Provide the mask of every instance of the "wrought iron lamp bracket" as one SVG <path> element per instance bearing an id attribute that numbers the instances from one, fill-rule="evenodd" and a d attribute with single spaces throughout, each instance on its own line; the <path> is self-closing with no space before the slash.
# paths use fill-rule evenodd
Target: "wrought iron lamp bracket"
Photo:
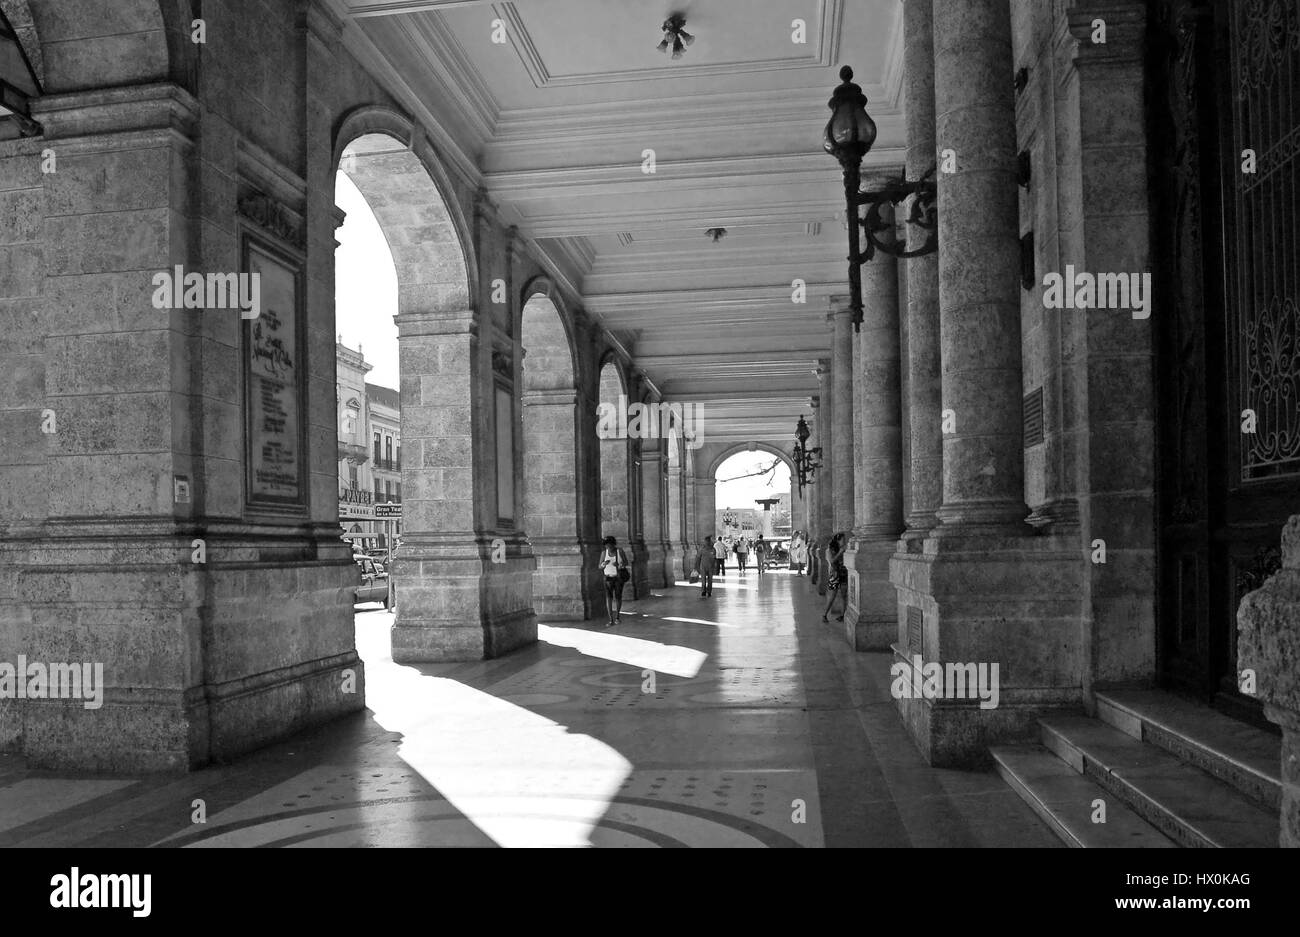
<path id="1" fill-rule="evenodd" d="M 934 177 L 937 166 L 932 166 L 920 179 L 909 182 L 904 178 L 889 183 L 880 190 L 857 194 L 856 207 L 867 206 L 866 212 L 857 219 L 868 239 L 858 258 L 848 258 L 860 265 L 873 259 L 877 250 L 902 259 L 924 256 L 937 251 L 937 188 Z M 881 241 L 879 234 L 894 228 L 893 223 L 884 219 L 882 214 L 886 205 L 896 206 L 914 196 L 905 224 L 920 228 L 926 232 L 926 239 L 918 248 L 908 249 L 905 243 Z"/>

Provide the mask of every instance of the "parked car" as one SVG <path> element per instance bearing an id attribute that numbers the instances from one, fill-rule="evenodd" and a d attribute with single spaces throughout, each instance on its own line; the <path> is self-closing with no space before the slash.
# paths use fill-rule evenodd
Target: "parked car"
<path id="1" fill-rule="evenodd" d="M 362 578 L 361 584 L 356 587 L 354 603 L 358 604 L 368 602 L 385 602 L 388 594 L 388 573 L 381 568 L 369 557 L 362 555 L 354 555 L 354 560 L 360 569 Z"/>

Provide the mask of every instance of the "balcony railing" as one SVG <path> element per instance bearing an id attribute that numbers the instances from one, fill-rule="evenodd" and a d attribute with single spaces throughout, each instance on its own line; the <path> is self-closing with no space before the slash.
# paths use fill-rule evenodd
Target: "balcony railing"
<path id="1" fill-rule="evenodd" d="M 377 470 L 394 471 L 400 471 L 400 460 L 390 459 L 376 459 L 373 463 L 373 469 Z"/>

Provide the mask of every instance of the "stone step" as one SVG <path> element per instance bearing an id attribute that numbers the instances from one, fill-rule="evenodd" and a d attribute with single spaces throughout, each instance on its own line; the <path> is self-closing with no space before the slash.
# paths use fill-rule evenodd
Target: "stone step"
<path id="1" fill-rule="evenodd" d="M 1040 720 L 1043 744 L 1074 769 L 1124 802 L 1162 833 L 1185 847 L 1272 847 L 1278 844 L 1279 814 L 1261 806 L 1231 786 L 1154 745 L 1147 744 L 1095 719 L 1081 716 L 1052 716 Z"/>
<path id="2" fill-rule="evenodd" d="M 1078 848 L 1174 848 L 1176 844 L 1092 781 L 1076 772 L 1052 752 L 1038 744 L 994 746 L 990 751 L 999 774 L 1067 846 Z M 1106 802 L 1106 823 L 1093 823 L 1094 803 L 1099 798 Z"/>
<path id="3" fill-rule="evenodd" d="M 1107 724 L 1133 737 L 1157 746 L 1232 786 L 1259 804 L 1273 811 L 1279 810 L 1281 791 L 1281 738 L 1212 709 L 1208 706 L 1159 690 L 1113 690 L 1096 694 L 1098 717 Z"/>

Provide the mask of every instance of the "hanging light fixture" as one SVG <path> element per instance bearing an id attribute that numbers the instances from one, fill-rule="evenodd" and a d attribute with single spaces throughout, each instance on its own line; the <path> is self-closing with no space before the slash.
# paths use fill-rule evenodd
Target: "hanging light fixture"
<path id="1" fill-rule="evenodd" d="M 657 47 L 660 52 L 666 52 L 671 44 L 672 50 L 672 58 L 676 60 L 681 58 L 686 48 L 693 44 L 695 37 L 684 29 L 686 21 L 683 13 L 673 13 L 662 25 L 664 36 Z"/>

